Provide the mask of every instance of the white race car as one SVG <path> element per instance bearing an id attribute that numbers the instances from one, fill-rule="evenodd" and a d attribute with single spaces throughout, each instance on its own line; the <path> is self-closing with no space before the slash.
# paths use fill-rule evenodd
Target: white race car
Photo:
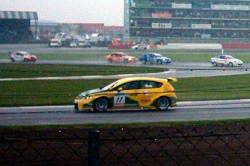
<path id="1" fill-rule="evenodd" d="M 236 66 L 238 67 L 243 66 L 243 62 L 240 60 L 235 58 L 230 55 L 219 55 L 215 57 L 212 57 L 211 60 L 211 64 L 214 66 L 227 66 L 232 67 Z"/>
<path id="2" fill-rule="evenodd" d="M 13 62 L 17 61 L 21 62 L 19 61 L 24 62 L 36 62 L 37 58 L 36 56 L 24 51 L 20 51 L 16 52 L 13 52 L 15 53 L 9 52 L 10 58 L 11 61 Z"/>
<path id="3" fill-rule="evenodd" d="M 138 44 L 133 46 L 132 45 L 131 49 L 137 49 L 135 50 L 140 49 L 148 49 L 150 47 L 146 44 Z"/>

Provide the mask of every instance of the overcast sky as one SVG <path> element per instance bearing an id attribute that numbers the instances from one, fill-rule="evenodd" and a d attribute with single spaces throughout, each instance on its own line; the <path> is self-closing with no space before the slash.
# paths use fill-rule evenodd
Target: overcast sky
<path id="1" fill-rule="evenodd" d="M 123 25 L 123 13 L 124 9 L 123 4 L 124 0 L 0 0 L 0 11 L 36 11 L 38 14 L 39 20 L 46 20 L 53 21 L 61 23 L 103 23 L 106 25 Z"/>

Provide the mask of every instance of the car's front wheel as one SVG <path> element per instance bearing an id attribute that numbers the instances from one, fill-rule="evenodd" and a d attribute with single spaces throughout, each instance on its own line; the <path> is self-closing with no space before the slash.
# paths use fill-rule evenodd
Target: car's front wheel
<path id="1" fill-rule="evenodd" d="M 157 60 L 157 64 L 162 64 L 162 61 L 161 60 Z"/>
<path id="2" fill-rule="evenodd" d="M 145 59 L 141 62 L 144 64 L 146 64 L 146 60 Z"/>
<path id="3" fill-rule="evenodd" d="M 111 63 L 112 63 L 112 59 L 108 59 L 108 62 Z"/>
<path id="4" fill-rule="evenodd" d="M 231 61 L 229 64 L 229 67 L 233 67 L 233 63 Z"/>
<path id="5" fill-rule="evenodd" d="M 13 62 L 15 61 L 14 58 L 9 59 Z"/>
<path id="6" fill-rule="evenodd" d="M 99 100 L 98 98 L 94 104 L 94 111 L 97 112 L 103 112 L 107 111 L 108 107 L 108 100 L 105 98 L 99 98 Z"/>
<path id="7" fill-rule="evenodd" d="M 169 106 L 170 106 L 170 102 L 168 98 L 166 97 L 161 97 L 157 100 L 156 105 L 157 110 L 159 110 L 163 111 L 168 110 Z"/>

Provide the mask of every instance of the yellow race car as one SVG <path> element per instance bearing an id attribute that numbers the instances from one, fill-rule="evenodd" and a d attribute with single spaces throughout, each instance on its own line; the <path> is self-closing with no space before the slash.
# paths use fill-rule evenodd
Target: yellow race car
<path id="1" fill-rule="evenodd" d="M 171 81 L 176 82 L 178 79 L 170 77 L 165 79 L 160 78 L 142 77 L 131 77 L 120 79 L 104 87 L 83 92 L 79 95 L 77 97 L 74 102 L 75 108 L 76 110 L 81 111 L 85 109 L 90 109 L 91 111 L 95 111 L 100 112 L 105 111 L 108 109 L 139 108 L 142 109 L 149 109 L 166 110 L 170 107 L 176 106 L 177 97 L 175 91 L 173 87 L 169 82 Z"/>

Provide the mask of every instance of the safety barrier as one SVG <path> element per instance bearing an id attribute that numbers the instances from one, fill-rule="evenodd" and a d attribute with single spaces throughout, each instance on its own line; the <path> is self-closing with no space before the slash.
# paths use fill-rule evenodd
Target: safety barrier
<path id="1" fill-rule="evenodd" d="M 250 123 L 244 123 L 215 124 L 205 125 L 183 125 L 152 127 L 101 128 L 98 130 L 76 128 L 54 129 L 0 129 L 0 165 L 91 165 L 120 165 L 129 165 L 138 166 L 155 165 L 153 166 L 174 165 L 178 166 L 181 165 L 208 165 L 212 166 L 219 165 L 235 166 L 242 165 L 250 165 Z"/>

